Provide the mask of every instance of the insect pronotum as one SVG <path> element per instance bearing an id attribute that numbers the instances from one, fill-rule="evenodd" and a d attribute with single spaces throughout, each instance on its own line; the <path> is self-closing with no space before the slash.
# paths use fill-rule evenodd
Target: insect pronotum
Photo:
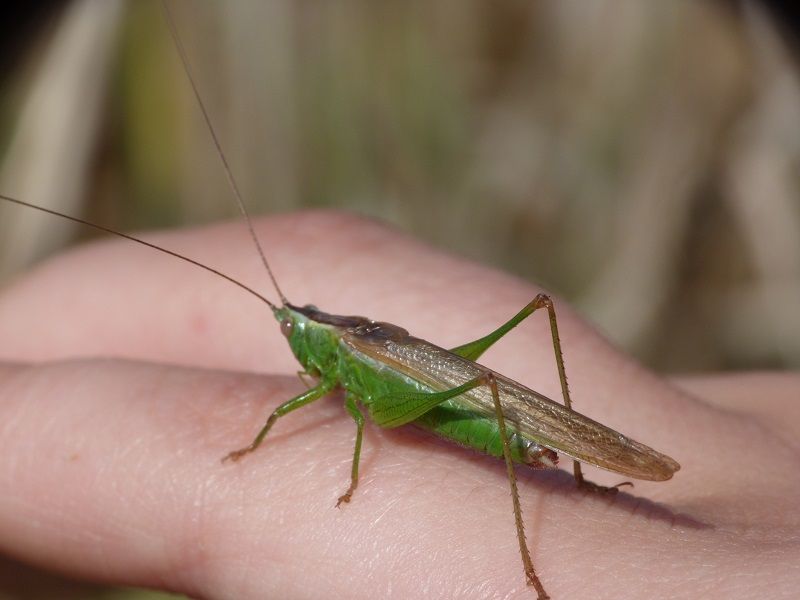
<path id="1" fill-rule="evenodd" d="M 263 251 L 192 76 L 187 58 L 167 5 L 163 3 L 165 15 L 188 78 L 232 188 L 234 196 L 277 295 L 277 303 L 223 273 L 184 256 L 126 234 L 1 194 L 3 200 L 62 217 L 124 238 L 168 254 L 214 273 L 256 296 L 271 309 L 291 349 L 305 372 L 316 379 L 316 385 L 275 408 L 251 443 L 226 455 L 222 461 L 236 461 L 260 447 L 274 423 L 281 417 L 336 390 L 344 390 L 346 410 L 354 420 L 356 431 L 349 487 L 339 496 L 336 507 L 351 501 L 359 480 L 359 463 L 366 412 L 374 422 L 385 429 L 413 423 L 441 437 L 504 460 L 512 498 L 518 541 L 527 582 L 534 587 L 540 600 L 549 597 L 537 575 L 526 543 L 514 463 L 526 464 L 534 468 L 556 468 L 558 451 L 574 459 L 574 478 L 579 487 L 601 493 L 616 493 L 618 485 L 609 489 L 584 480 L 579 460 L 635 479 L 661 481 L 669 479 L 680 467 L 676 461 L 572 410 L 554 307 L 550 297 L 541 293 L 504 324 L 483 337 L 448 350 L 413 336 L 399 326 L 362 317 L 329 314 L 310 305 L 293 305 L 282 292 Z M 542 308 L 547 313 L 564 404 L 558 403 L 476 362 L 485 351 L 526 318 Z"/>

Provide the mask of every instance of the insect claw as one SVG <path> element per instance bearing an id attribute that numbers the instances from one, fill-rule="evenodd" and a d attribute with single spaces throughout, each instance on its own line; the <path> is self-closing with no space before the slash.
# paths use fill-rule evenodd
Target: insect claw
<path id="1" fill-rule="evenodd" d="M 340 508 L 341 503 L 349 503 L 351 499 L 352 493 L 348 492 L 343 495 L 339 497 L 336 504 L 336 508 Z"/>
<path id="2" fill-rule="evenodd" d="M 550 600 L 550 596 L 547 594 L 538 578 L 535 573 L 526 571 L 527 581 L 527 585 L 535 587 L 537 594 L 537 600 Z"/>
<path id="3" fill-rule="evenodd" d="M 223 458 L 222 458 L 221 462 L 224 463 L 229 461 L 232 462 L 236 462 L 243 456 L 254 449 L 250 447 L 249 447 L 231 452 Z"/>
<path id="4" fill-rule="evenodd" d="M 581 480 L 578 484 L 578 488 L 592 493 L 614 495 L 619 492 L 619 488 L 626 485 L 633 487 L 633 483 L 628 481 L 623 482 L 616 484 L 613 486 L 602 486 L 586 480 Z"/>

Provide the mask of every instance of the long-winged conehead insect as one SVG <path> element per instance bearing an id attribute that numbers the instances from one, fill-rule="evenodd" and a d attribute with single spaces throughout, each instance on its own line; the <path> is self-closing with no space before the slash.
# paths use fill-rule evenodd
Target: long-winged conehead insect
<path id="1" fill-rule="evenodd" d="M 391 428 L 409 424 L 417 425 L 441 437 L 504 460 L 510 486 L 520 551 L 527 580 L 536 590 L 539 600 L 549 598 L 535 571 L 526 542 L 514 466 L 516 462 L 536 468 L 556 468 L 558 451 L 574 459 L 574 476 L 578 486 L 599 493 L 615 493 L 618 487 L 602 488 L 583 479 L 580 461 L 635 479 L 662 481 L 670 479 L 680 467 L 676 461 L 573 410 L 562 356 L 555 310 L 551 298 L 541 293 L 504 324 L 485 336 L 448 350 L 411 335 L 402 327 L 361 317 L 329 314 L 311 305 L 301 306 L 290 303 L 282 292 L 258 240 L 192 76 L 188 61 L 167 5 L 162 3 L 175 44 L 251 235 L 280 301 L 274 302 L 224 274 L 174 252 L 92 223 L 0 194 L 4 200 L 53 214 L 143 244 L 210 271 L 255 295 L 271 309 L 291 349 L 305 372 L 317 380 L 314 386 L 277 407 L 250 444 L 225 456 L 224 461 L 236 461 L 260 447 L 274 423 L 281 417 L 337 390 L 344 390 L 345 406 L 356 426 L 350 483 L 335 505 L 349 503 L 358 484 L 360 455 L 366 414 L 380 427 Z M 513 328 L 540 308 L 547 313 L 563 399 L 560 404 L 476 362 L 482 354 Z"/>

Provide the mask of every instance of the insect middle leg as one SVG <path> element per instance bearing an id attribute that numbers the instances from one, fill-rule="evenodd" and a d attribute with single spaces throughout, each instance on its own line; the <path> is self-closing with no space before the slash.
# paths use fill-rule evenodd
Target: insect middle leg
<path id="1" fill-rule="evenodd" d="M 552 341 L 563 400 L 566 407 L 571 410 L 572 404 L 566 375 L 555 310 L 552 300 L 548 295 L 540 293 L 511 319 L 492 332 L 485 336 L 452 349 L 454 353 L 474 361 L 478 359 L 482 354 L 520 323 L 539 309 L 545 308 L 548 312 Z M 606 492 L 615 493 L 621 485 L 633 485 L 629 482 L 624 482 L 611 487 L 600 486 L 586 480 L 583 475 L 580 461 L 573 460 L 573 473 L 577 484 L 580 488 L 595 492 Z"/>
<path id="2" fill-rule="evenodd" d="M 356 488 L 358 483 L 358 472 L 363 435 L 364 424 L 365 420 L 363 415 L 357 404 L 355 397 L 348 393 L 345 398 L 345 408 L 355 421 L 357 428 L 353 459 L 351 470 L 351 484 L 345 493 L 337 499 L 336 507 L 338 507 L 343 503 L 350 502 L 352 495 Z"/>

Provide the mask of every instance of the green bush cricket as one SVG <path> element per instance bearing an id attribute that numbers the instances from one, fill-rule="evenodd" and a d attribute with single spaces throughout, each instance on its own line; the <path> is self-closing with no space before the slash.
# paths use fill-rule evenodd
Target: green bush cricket
<path id="1" fill-rule="evenodd" d="M 449 350 L 413 336 L 401 327 L 358 316 L 331 315 L 309 305 L 301 307 L 290 303 L 275 284 L 281 301 L 278 305 L 249 287 L 216 270 L 184 256 L 126 234 L 1 194 L 1 199 L 65 218 L 164 252 L 220 276 L 259 298 L 270 307 L 291 349 L 307 374 L 318 380 L 315 386 L 275 408 L 251 444 L 227 455 L 223 460 L 236 461 L 259 447 L 278 418 L 340 389 L 345 392 L 345 408 L 357 424 L 350 485 L 335 505 L 349 502 L 358 484 L 358 470 L 364 422 L 363 407 L 378 426 L 390 428 L 412 423 L 441 437 L 505 460 L 510 485 L 519 544 L 528 583 L 534 586 L 540 599 L 549 598 L 536 574 L 526 544 L 513 463 L 521 463 L 536 468 L 556 468 L 558 451 L 574 458 L 574 477 L 579 487 L 597 492 L 616 492 L 616 487 L 605 488 L 584 480 L 578 460 L 637 479 L 657 481 L 669 480 L 680 467 L 674 460 L 572 410 L 553 305 L 549 297 L 541 293 L 512 318 L 487 335 Z M 490 347 L 531 314 L 543 307 L 548 313 L 564 404 L 558 403 L 475 362 Z"/>
<path id="2" fill-rule="evenodd" d="M 270 300 L 224 274 L 181 255 L 133 237 L 66 215 L 2 195 L 3 199 L 76 221 L 170 254 L 219 275 L 258 297 L 270 307 L 291 349 L 306 373 L 318 380 L 315 386 L 275 408 L 251 444 L 226 456 L 223 460 L 235 461 L 258 448 L 277 419 L 338 389 L 345 392 L 345 408 L 357 425 L 350 484 L 337 501 L 337 506 L 349 502 L 356 488 L 365 412 L 381 427 L 391 428 L 413 423 L 444 438 L 504 460 L 508 474 L 520 550 L 528 583 L 534 586 L 540 599 L 549 598 L 536 574 L 525 539 L 514 462 L 538 468 L 556 468 L 558 450 L 574 459 L 574 475 L 578 485 L 597 492 L 614 492 L 617 488 L 604 488 L 584 481 L 578 460 L 633 478 L 659 481 L 669 479 L 680 467 L 675 461 L 572 410 L 553 303 L 547 295 L 539 294 L 511 319 L 487 335 L 449 350 L 415 337 L 398 326 L 361 317 L 328 314 L 312 306 L 298 306 L 290 303 L 281 291 L 251 225 L 239 193 L 225 163 L 234 193 L 280 301 Z M 564 405 L 554 401 L 477 363 L 481 355 L 513 328 L 540 308 L 547 310 Z M 209 120 L 193 82 L 192 84 L 204 115 Z M 176 45 L 186 63 L 179 39 L 175 36 Z M 209 122 L 209 129 L 219 150 L 219 143 Z"/>

